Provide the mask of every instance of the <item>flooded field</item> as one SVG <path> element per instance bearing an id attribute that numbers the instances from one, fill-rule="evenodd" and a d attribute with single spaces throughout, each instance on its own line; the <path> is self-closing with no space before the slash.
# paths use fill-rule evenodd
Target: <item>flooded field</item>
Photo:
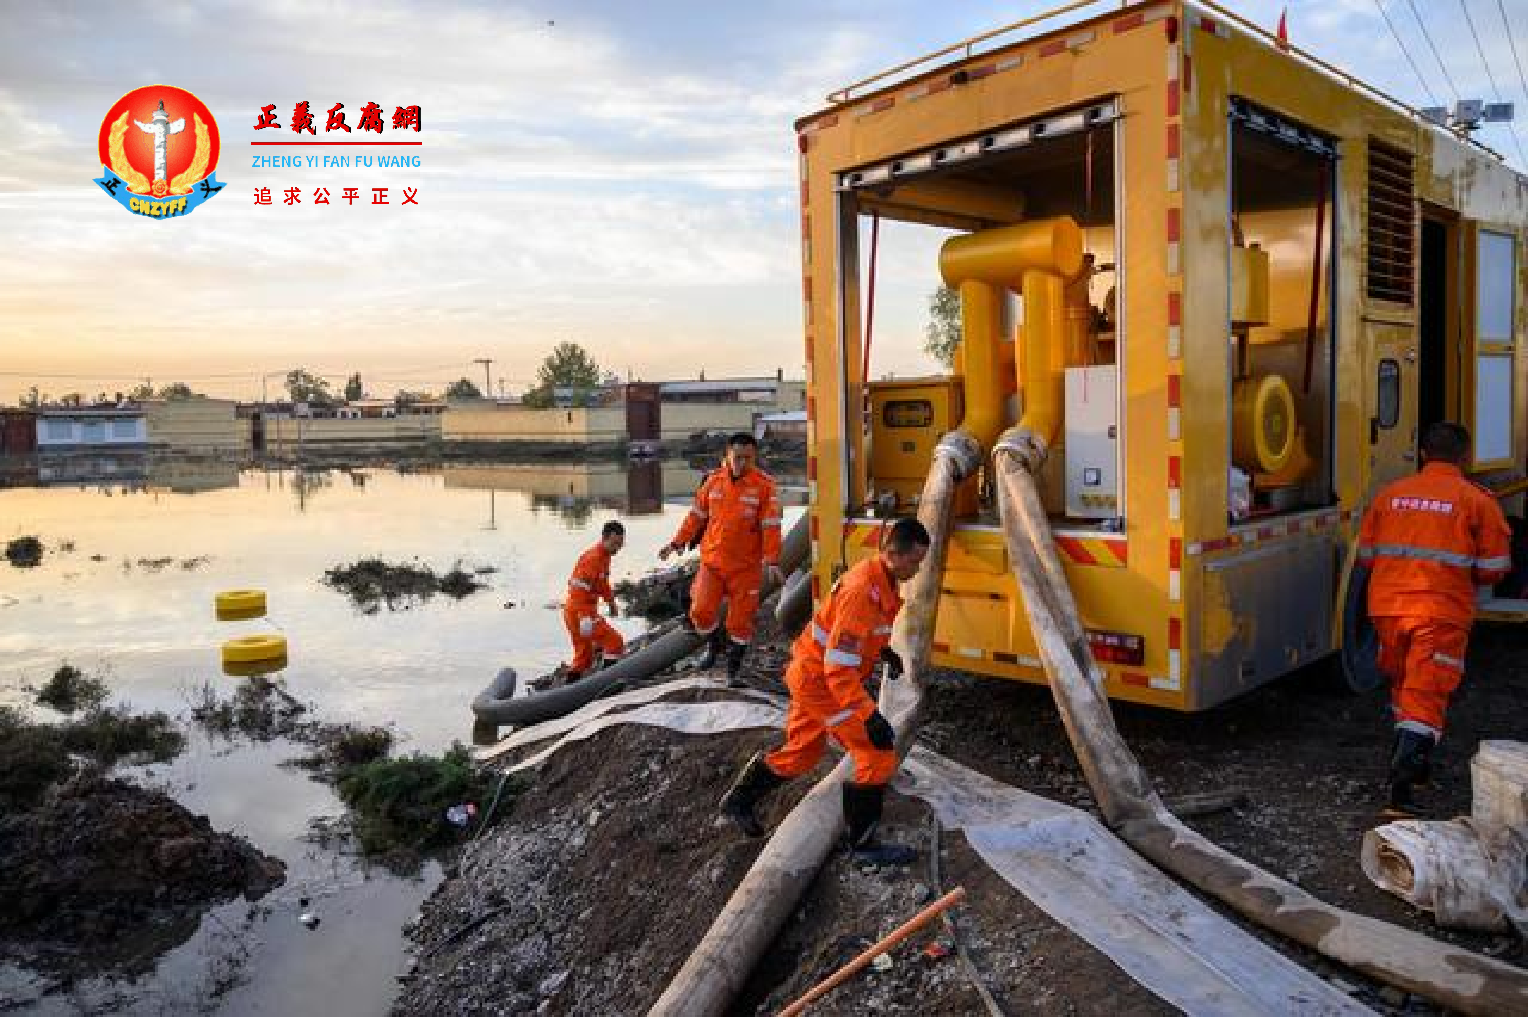
<path id="1" fill-rule="evenodd" d="M 291 742 L 209 734 L 188 719 L 208 687 L 225 696 L 242 680 L 221 673 L 219 644 L 236 635 L 279 631 L 289 642 L 289 663 L 279 678 L 315 721 L 389 726 L 400 750 L 438 753 L 470 733 L 469 701 L 505 663 L 539 674 L 562 660 L 566 649 L 558 605 L 572 561 L 613 515 L 627 520 L 628 546 L 615 563 L 613 578 L 641 576 L 672 532 L 701 473 L 683 463 L 554 463 L 266 470 L 215 462 L 76 460 L 11 471 L 0 482 L 0 542 L 35 534 L 46 548 L 40 566 L 0 566 L 0 702 L 41 720 L 54 717 L 34 702 L 35 691 L 65 662 L 107 681 L 111 704 L 174 716 L 187 736 L 186 750 L 168 764 L 117 768 L 136 782 L 161 788 L 220 830 L 238 834 L 286 864 L 286 882 L 259 901 L 218 905 L 200 923 L 127 945 L 116 978 L 69 979 L 0 965 L 0 1006 L 44 1013 L 307 1013 L 374 1015 L 386 1012 L 403 960 L 401 928 L 441 876 L 436 862 L 402 872 L 364 863 L 342 845 L 314 842 L 311 820 L 344 812 L 332 788 L 283 763 L 309 750 Z M 367 558 L 470 573 L 487 588 L 459 598 L 441 595 L 363 608 L 322 582 L 326 570 Z M 265 591 L 269 618 L 232 623 L 214 619 L 214 594 L 241 587 Z M 615 623 L 630 635 L 644 627 L 639 619 Z M 320 920 L 312 929 L 298 920 L 306 912 Z"/>

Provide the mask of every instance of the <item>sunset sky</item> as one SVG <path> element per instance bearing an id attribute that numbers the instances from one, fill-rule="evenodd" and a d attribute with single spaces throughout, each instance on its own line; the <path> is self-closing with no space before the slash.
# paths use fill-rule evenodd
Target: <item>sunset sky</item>
<path id="1" fill-rule="evenodd" d="M 5 4 L 0 57 L 0 401 L 12 401 L 32 383 L 51 393 L 125 390 L 145 377 L 233 397 L 259 394 L 261 374 L 303 364 L 337 381 L 358 370 L 376 395 L 483 376 L 473 357 L 494 357 L 493 376 L 518 391 L 555 341 L 581 341 L 605 367 L 647 378 L 801 371 L 800 264 L 792 123 L 836 87 L 926 51 L 1054 5 L 1045 3 L 808 0 L 736 4 L 683 0 L 517 3 L 112 0 L 108 2 Z M 1528 0 L 1465 0 L 1490 64 L 1487 74 L 1457 0 L 1417 0 L 1448 80 L 1405 0 L 1382 0 L 1424 80 L 1403 57 L 1374 0 L 1300 0 L 1288 4 L 1292 40 L 1421 106 L 1459 94 L 1518 103 L 1517 139 L 1498 125 L 1480 135 L 1522 169 L 1518 139 L 1528 140 L 1528 96 L 1502 21 L 1506 15 L 1520 56 L 1528 59 Z M 228 188 L 184 220 L 144 222 L 101 194 L 96 139 L 102 118 L 120 94 L 156 81 L 192 90 L 214 111 L 224 142 L 217 173 Z M 249 143 L 279 133 L 253 130 L 260 106 L 274 103 L 284 130 L 301 99 L 318 114 L 341 101 L 353 126 L 366 102 L 423 107 L 424 129 L 420 153 L 421 169 L 251 169 Z M 926 274 L 888 263 L 877 329 L 889 352 L 877 368 L 915 373 L 931 366 L 919 353 Z M 310 204 L 317 187 L 390 187 L 390 206 Z M 1258 0 L 1235 6 L 1270 27 L 1283 4 Z M 301 187 L 304 205 L 282 206 L 283 188 Z M 403 186 L 418 187 L 419 205 L 399 206 Z M 255 205 L 257 187 L 271 187 L 275 205 Z"/>

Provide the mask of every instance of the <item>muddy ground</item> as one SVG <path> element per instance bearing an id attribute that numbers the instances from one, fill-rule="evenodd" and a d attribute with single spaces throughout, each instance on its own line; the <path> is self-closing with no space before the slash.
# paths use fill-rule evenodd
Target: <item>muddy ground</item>
<path id="1" fill-rule="evenodd" d="M 768 731 L 689 738 L 654 729 L 619 727 L 557 753 L 518 801 L 507 822 L 468 847 L 451 879 L 427 902 L 412 933 L 419 960 L 393 1012 L 400 1015 L 545 1013 L 607 1015 L 641 1013 L 658 997 L 751 862 L 760 845 L 714 824 L 714 807 L 731 776 L 753 750 L 775 741 Z M 1368 882 L 1359 868 L 1359 842 L 1380 804 L 1390 736 L 1380 700 L 1353 698 L 1326 672 L 1311 669 L 1207 714 L 1186 716 L 1116 705 L 1120 728 L 1166 796 L 1244 787 L 1244 805 L 1190 821 L 1209 837 L 1332 902 L 1520 965 L 1528 954 L 1517 937 L 1449 933 Z M 957 926 L 983 980 L 1009 1014 L 1147 1014 L 1175 1012 L 994 875 L 955 832 L 940 838 L 941 889 L 963 884 L 971 895 Z M 935 896 L 928 866 L 931 829 L 924 805 L 892 795 L 886 835 L 921 848 L 920 862 L 912 871 L 861 870 L 840 853 L 831 858 L 733 1009 L 738 1014 L 774 1013 Z M 925 743 L 997 779 L 1087 809 L 1094 804 L 1045 689 L 956 674 L 936 675 Z M 1475 638 L 1467 687 L 1456 703 L 1432 800 L 1441 816 L 1468 811 L 1468 758 L 1481 738 L 1518 737 L 1528 728 L 1528 655 L 1512 629 L 1481 627 Z M 867 972 L 812 1009 L 818 1015 L 987 1013 L 956 957 L 926 957 L 952 944 L 947 930 L 937 926 L 897 950 L 888 970 Z M 1426 1002 L 1371 982 L 1274 937 L 1265 939 L 1388 1015 L 1436 1013 Z M 754 683 L 772 686 L 785 650 L 777 638 L 753 654 Z M 775 825 L 808 785 L 803 781 L 772 802 L 766 818 Z"/>

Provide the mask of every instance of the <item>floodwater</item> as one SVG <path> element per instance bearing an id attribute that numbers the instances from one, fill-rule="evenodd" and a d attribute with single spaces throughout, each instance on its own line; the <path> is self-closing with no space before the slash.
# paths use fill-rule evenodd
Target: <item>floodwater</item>
<path id="1" fill-rule="evenodd" d="M 0 702 L 30 707 L 32 694 L 64 660 L 108 679 L 115 703 L 186 717 L 196 692 L 208 682 L 226 692 L 236 680 L 220 673 L 219 645 L 232 636 L 279 629 L 290 645 L 284 686 L 321 721 L 390 726 L 399 751 L 437 752 L 470 736 L 469 701 L 505 663 L 535 675 L 552 668 L 567 652 L 558 604 L 573 560 L 610 517 L 624 519 L 629 537 L 611 578 L 637 577 L 656 564 L 656 549 L 670 538 L 702 474 L 685 463 L 564 462 L 470 464 L 302 470 L 249 468 L 234 463 L 107 456 L 32 463 L 0 477 L 0 541 L 35 533 L 49 550 L 40 568 L 19 570 L 0 561 Z M 308 750 L 290 743 L 211 739 L 187 723 L 188 750 L 170 764 L 122 769 L 135 779 L 167 789 L 189 808 L 288 863 L 287 882 L 254 906 L 241 900 L 212 910 L 194 935 L 139 977 L 51 987 L 45 978 L 0 965 L 0 1010 L 17 1004 L 37 1013 L 382 1014 L 388 1009 L 404 959 L 402 927 L 442 876 L 433 862 L 418 874 L 399 875 L 308 839 L 310 820 L 344 811 L 331 789 L 279 764 Z M 490 587 L 459 601 L 440 595 L 402 610 L 365 614 L 319 580 L 329 567 L 369 557 L 479 570 Z M 240 587 L 266 591 L 270 618 L 221 624 L 213 616 L 214 593 Z M 311 932 L 298 922 L 301 897 L 322 920 Z M 638 619 L 615 622 L 629 635 L 645 627 Z"/>

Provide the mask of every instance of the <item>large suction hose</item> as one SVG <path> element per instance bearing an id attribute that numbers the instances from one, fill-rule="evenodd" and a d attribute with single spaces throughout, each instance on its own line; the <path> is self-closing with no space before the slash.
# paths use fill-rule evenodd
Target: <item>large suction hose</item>
<path id="1" fill-rule="evenodd" d="M 842 820 L 839 786 L 852 768 L 847 756 L 803 798 L 776 830 L 705 935 L 649 1013 L 661 1017 L 723 1014 L 794 909 L 839 837 Z M 956 432 L 940 440 L 919 504 L 919 518 L 929 530 L 932 545 L 920 571 L 907 587 L 905 602 L 893 636 L 907 668 L 901 680 L 884 682 L 879 707 L 896 729 L 899 757 L 910 749 L 921 721 L 926 678 L 950 529 L 951 508 L 958 483 L 974 473 L 981 460 L 981 449 L 970 437 Z"/>
<path id="2" fill-rule="evenodd" d="M 1072 593 L 1063 574 L 1045 514 L 1035 488 L 1032 448 L 1012 431 L 997 446 L 995 458 L 1000 511 L 1010 556 L 1042 663 L 1071 742 L 1106 822 L 1127 842 L 1161 868 L 1236 909 L 1251 920 L 1368 975 L 1419 994 L 1461 1013 L 1484 1015 L 1528 1012 L 1528 971 L 1326 904 L 1294 885 L 1236 857 L 1182 824 L 1164 808 L 1140 765 L 1117 731 L 1104 689 L 1104 677 L 1093 661 Z"/>
<path id="3" fill-rule="evenodd" d="M 683 626 L 676 626 L 633 653 L 575 683 L 527 696 L 516 696 L 516 677 L 513 669 L 505 668 L 472 703 L 475 740 L 491 741 L 500 725 L 527 725 L 562 716 L 593 701 L 620 684 L 648 677 L 670 667 L 699 650 L 705 639 Z M 809 563 L 810 548 L 809 517 L 804 513 L 782 539 L 780 566 L 786 575 Z M 761 593 L 767 597 L 773 590 L 767 586 Z"/>

